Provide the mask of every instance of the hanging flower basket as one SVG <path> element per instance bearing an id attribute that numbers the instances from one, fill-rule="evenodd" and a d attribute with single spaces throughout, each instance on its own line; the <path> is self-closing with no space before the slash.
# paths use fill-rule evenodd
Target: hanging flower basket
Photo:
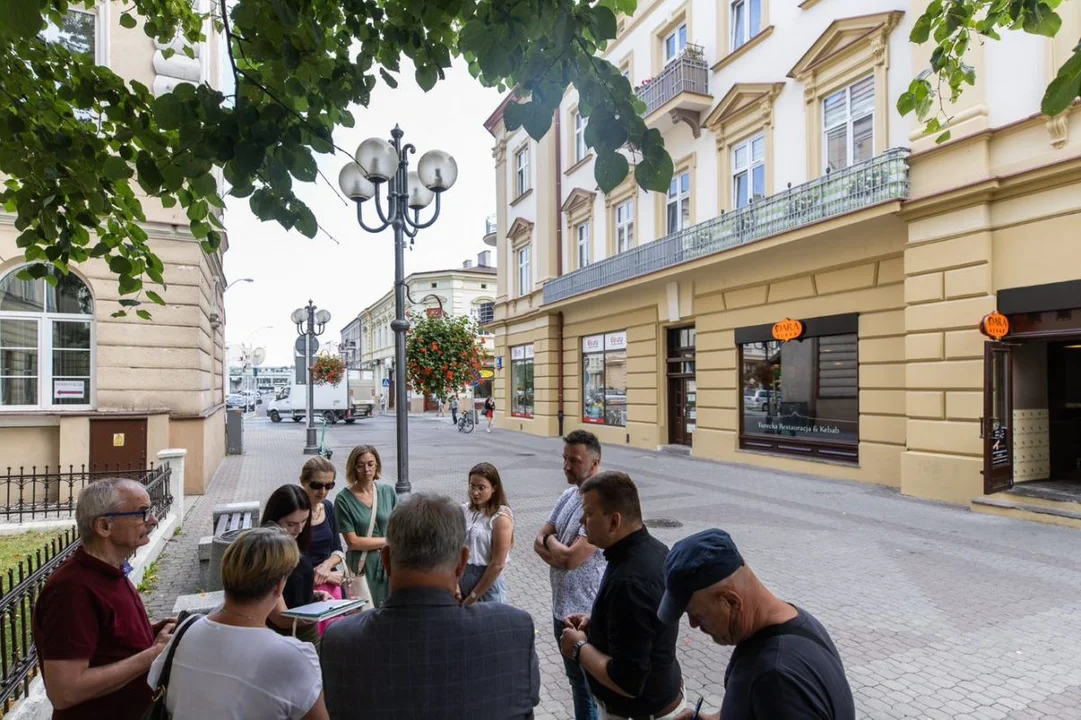
<path id="1" fill-rule="evenodd" d="M 330 384 L 336 386 L 341 382 L 344 376 L 345 368 L 345 364 L 341 358 L 324 354 L 316 357 L 313 365 L 312 372 L 313 382 L 319 385 Z"/>

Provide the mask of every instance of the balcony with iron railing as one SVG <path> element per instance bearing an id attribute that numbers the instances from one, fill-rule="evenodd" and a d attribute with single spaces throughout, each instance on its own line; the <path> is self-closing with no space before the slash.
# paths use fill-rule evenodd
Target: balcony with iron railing
<path id="1" fill-rule="evenodd" d="M 488 246 L 495 246 L 497 243 L 497 219 L 495 214 L 488 216 L 485 220 L 485 232 L 483 240 Z"/>
<path id="2" fill-rule="evenodd" d="M 697 113 L 709 108 L 712 100 L 708 90 L 709 66 L 704 57 L 704 50 L 701 46 L 690 44 L 681 54 L 666 65 L 660 74 L 641 83 L 636 90 L 637 96 L 646 106 L 644 116 L 648 125 L 652 125 L 655 120 L 654 113 L 664 108 L 670 111 L 684 111 Z"/>
<path id="3" fill-rule="evenodd" d="M 637 278 L 693 260 L 735 248 L 811 225 L 818 222 L 887 202 L 906 199 L 909 193 L 908 148 L 895 148 L 864 162 L 790 188 L 741 208 L 671 234 L 549 281 L 543 286 L 543 303 L 552 303 Z"/>

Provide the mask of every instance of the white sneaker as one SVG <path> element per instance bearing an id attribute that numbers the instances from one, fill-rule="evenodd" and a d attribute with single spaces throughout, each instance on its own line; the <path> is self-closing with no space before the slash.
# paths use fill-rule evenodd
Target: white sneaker
<path id="1" fill-rule="evenodd" d="M 491 428 L 489 426 L 487 429 L 486 427 L 486 432 L 490 433 L 491 432 Z"/>

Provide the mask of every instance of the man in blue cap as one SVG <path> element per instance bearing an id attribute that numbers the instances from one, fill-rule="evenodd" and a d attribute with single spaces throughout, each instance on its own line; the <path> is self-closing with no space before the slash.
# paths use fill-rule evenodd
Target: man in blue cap
<path id="1" fill-rule="evenodd" d="M 825 628 L 810 614 L 775 597 L 746 565 L 730 535 L 720 529 L 707 529 L 675 543 L 665 561 L 665 591 L 657 615 L 665 623 L 676 623 L 685 611 L 692 628 L 699 628 L 720 645 L 735 645 L 725 676 L 725 695 L 719 715 L 700 715 L 701 720 L 855 720 L 854 703 L 840 656 Z M 676 719 L 689 720 L 695 715 L 689 710 Z"/>

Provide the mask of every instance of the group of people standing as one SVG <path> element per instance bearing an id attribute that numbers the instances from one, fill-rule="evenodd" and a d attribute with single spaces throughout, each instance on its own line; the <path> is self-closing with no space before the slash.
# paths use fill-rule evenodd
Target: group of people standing
<path id="1" fill-rule="evenodd" d="M 35 609 L 33 630 L 55 719 L 141 719 L 152 702 L 162 703 L 175 720 L 218 718 L 388 719 L 429 718 L 496 720 L 531 718 L 541 696 L 533 617 L 509 604 L 504 572 L 514 541 L 514 519 L 498 469 L 486 462 L 470 469 L 465 501 L 422 493 L 400 500 L 382 478 L 379 451 L 367 445 L 352 449 L 346 464 L 347 485 L 330 500 L 338 474 L 333 464 L 319 456 L 306 461 L 297 484 L 281 485 L 266 502 L 261 527 L 240 533 L 223 555 L 224 603 L 208 615 L 170 618 L 152 626 L 123 565 L 157 525 L 145 488 L 133 480 L 99 480 L 82 491 L 76 513 L 83 546 L 48 580 Z M 637 487 L 627 473 L 601 470 L 601 445 L 591 433 L 574 430 L 563 441 L 563 471 L 568 485 L 534 539 L 533 550 L 550 567 L 553 633 L 572 689 L 575 719 L 854 719 L 853 703 L 839 655 L 826 630 L 810 614 L 773 596 L 749 569 L 728 533 L 713 528 L 681 540 L 670 550 L 645 529 Z M 727 691 L 719 715 L 705 715 L 686 698 L 676 647 L 681 615 L 719 643 L 736 647 L 724 677 Z M 294 623 L 282 613 L 313 600 L 338 597 L 360 577 L 372 602 L 365 611 L 318 625 Z"/>

